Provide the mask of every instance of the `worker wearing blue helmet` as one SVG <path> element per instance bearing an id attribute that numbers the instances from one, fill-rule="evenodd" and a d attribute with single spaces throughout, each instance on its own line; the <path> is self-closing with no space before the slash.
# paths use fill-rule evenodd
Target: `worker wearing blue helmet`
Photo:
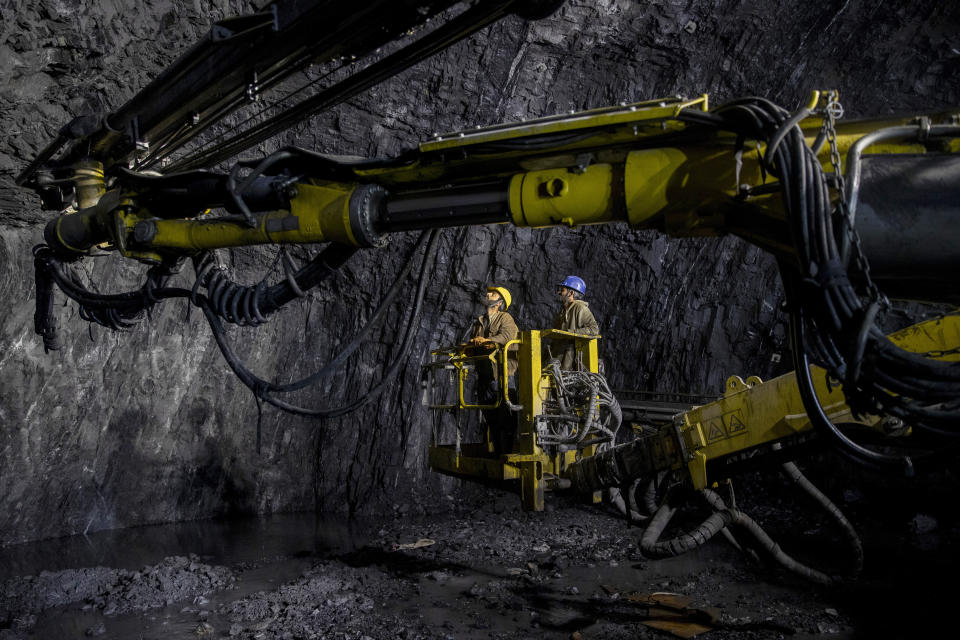
<path id="1" fill-rule="evenodd" d="M 580 277 L 571 275 L 566 277 L 557 287 L 557 294 L 562 300 L 562 307 L 554 318 L 553 328 L 582 335 L 599 335 L 599 326 L 587 303 L 582 299 L 586 292 L 586 284 Z M 572 346 L 566 350 L 561 359 L 561 369 L 572 369 L 574 355 Z"/>

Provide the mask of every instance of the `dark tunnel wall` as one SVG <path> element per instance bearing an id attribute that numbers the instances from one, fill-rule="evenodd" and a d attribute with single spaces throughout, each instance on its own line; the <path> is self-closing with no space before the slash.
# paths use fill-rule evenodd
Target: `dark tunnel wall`
<path id="1" fill-rule="evenodd" d="M 32 331 L 33 295 L 31 246 L 39 241 L 44 214 L 34 196 L 13 186 L 13 175 L 74 115 L 118 106 L 219 18 L 252 10 L 245 2 L 13 0 L 0 6 L 0 299 L 0 544 L 116 527 L 234 513 L 321 509 L 375 512 L 442 509 L 462 495 L 459 484 L 428 472 L 425 457 L 430 422 L 419 400 L 419 364 L 431 346 L 455 341 L 478 309 L 477 297 L 487 282 L 505 283 L 514 293 L 521 327 L 543 326 L 553 314 L 553 283 L 571 272 L 584 277 L 604 336 L 602 352 L 614 388 L 718 392 L 728 374 L 770 376 L 784 365 L 784 328 L 777 309 L 782 297 L 773 263 L 758 250 L 736 239 L 680 241 L 618 227 L 536 231 L 497 227 L 444 231 L 414 348 L 402 372 L 377 401 L 343 418 L 321 421 L 296 418 L 267 408 L 262 421 L 263 449 L 255 452 L 256 405 L 250 393 L 230 374 L 198 312 L 187 321 L 183 303 L 169 303 L 147 323 L 120 335 L 81 322 L 72 303 L 59 309 L 65 349 L 47 356 Z M 322 152 L 389 156 L 435 132 L 676 94 L 710 92 L 713 103 L 748 94 L 764 95 L 792 108 L 813 88 L 838 87 L 848 113 L 867 115 L 928 110 L 960 103 L 960 54 L 953 39 L 960 25 L 956 5 L 929 0 L 907 3 L 729 0 L 572 0 L 555 16 L 535 24 L 511 18 L 299 129 L 284 139 Z M 365 252 L 335 279 L 258 330 L 234 330 L 232 336 L 257 373 L 285 379 L 317 368 L 354 334 L 392 279 L 413 237 L 398 237 L 386 250 Z M 299 397 L 308 406 L 339 406 L 377 379 L 397 340 L 400 308 L 339 376 Z M 138 285 L 141 267 L 102 257 L 83 266 L 85 275 L 108 291 Z M 247 283 L 269 267 L 273 253 L 246 250 L 225 257 Z M 296 252 L 301 259 L 317 250 L 308 246 Z"/>

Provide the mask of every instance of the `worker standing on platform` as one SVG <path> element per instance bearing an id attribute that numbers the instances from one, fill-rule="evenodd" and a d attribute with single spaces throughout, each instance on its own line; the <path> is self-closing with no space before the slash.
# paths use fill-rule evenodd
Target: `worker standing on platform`
<path id="1" fill-rule="evenodd" d="M 509 341 L 516 339 L 519 330 L 514 320 L 507 310 L 511 303 L 511 295 L 505 287 L 499 286 L 489 286 L 484 301 L 486 308 L 485 312 L 476 319 L 471 330 L 471 337 L 469 341 L 470 345 L 486 345 L 502 347 Z"/>
<path id="2" fill-rule="evenodd" d="M 511 303 L 511 293 L 503 286 L 489 286 L 484 301 L 487 310 L 475 320 L 471 329 L 469 344 L 475 348 L 492 350 L 503 349 L 508 342 L 516 339 L 518 335 L 518 328 L 514 320 L 507 310 Z M 511 415 L 505 401 L 501 397 L 499 407 L 495 409 L 484 410 L 483 414 L 490 429 L 490 434 L 497 454 L 508 452 L 515 436 L 516 424 L 515 417 Z M 501 393 L 497 382 L 499 378 L 499 367 L 494 368 L 489 361 L 480 360 L 477 366 L 477 382 L 478 398 L 482 404 L 494 404 Z M 506 353 L 502 355 L 507 358 L 507 375 L 512 377 L 517 369 L 517 361 Z"/>
<path id="3" fill-rule="evenodd" d="M 587 303 L 582 299 L 586 292 L 586 284 L 580 277 L 571 275 L 566 277 L 557 287 L 557 294 L 562 302 L 562 307 L 556 315 L 553 322 L 553 329 L 565 331 L 582 335 L 599 335 L 599 326 Z M 565 370 L 572 369 L 574 362 L 574 348 L 571 343 L 563 351 L 561 358 L 561 368 Z"/>

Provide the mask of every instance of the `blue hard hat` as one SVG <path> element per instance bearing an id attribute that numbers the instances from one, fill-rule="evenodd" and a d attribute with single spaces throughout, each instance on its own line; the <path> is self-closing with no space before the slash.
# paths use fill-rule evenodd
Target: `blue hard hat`
<path id="1" fill-rule="evenodd" d="M 570 275 L 566 277 L 560 284 L 559 286 L 567 287 L 583 295 L 586 295 L 586 284 L 580 277 Z"/>

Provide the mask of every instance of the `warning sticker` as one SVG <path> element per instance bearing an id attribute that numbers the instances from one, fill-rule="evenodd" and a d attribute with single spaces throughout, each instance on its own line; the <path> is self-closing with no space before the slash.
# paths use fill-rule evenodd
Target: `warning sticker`
<path id="1" fill-rule="evenodd" d="M 705 434 L 707 442 L 712 442 L 741 435 L 747 433 L 748 429 L 744 421 L 740 409 L 732 412 L 724 414 L 720 417 L 711 419 L 706 425 Z"/>
<path id="2" fill-rule="evenodd" d="M 728 435 L 735 435 L 746 430 L 746 426 L 738 416 L 736 412 L 724 415 L 723 417 L 726 424 Z"/>
<path id="3" fill-rule="evenodd" d="M 728 437 L 721 425 L 717 423 L 720 422 L 715 419 L 708 424 L 706 437 L 708 441 L 712 441 Z"/>

